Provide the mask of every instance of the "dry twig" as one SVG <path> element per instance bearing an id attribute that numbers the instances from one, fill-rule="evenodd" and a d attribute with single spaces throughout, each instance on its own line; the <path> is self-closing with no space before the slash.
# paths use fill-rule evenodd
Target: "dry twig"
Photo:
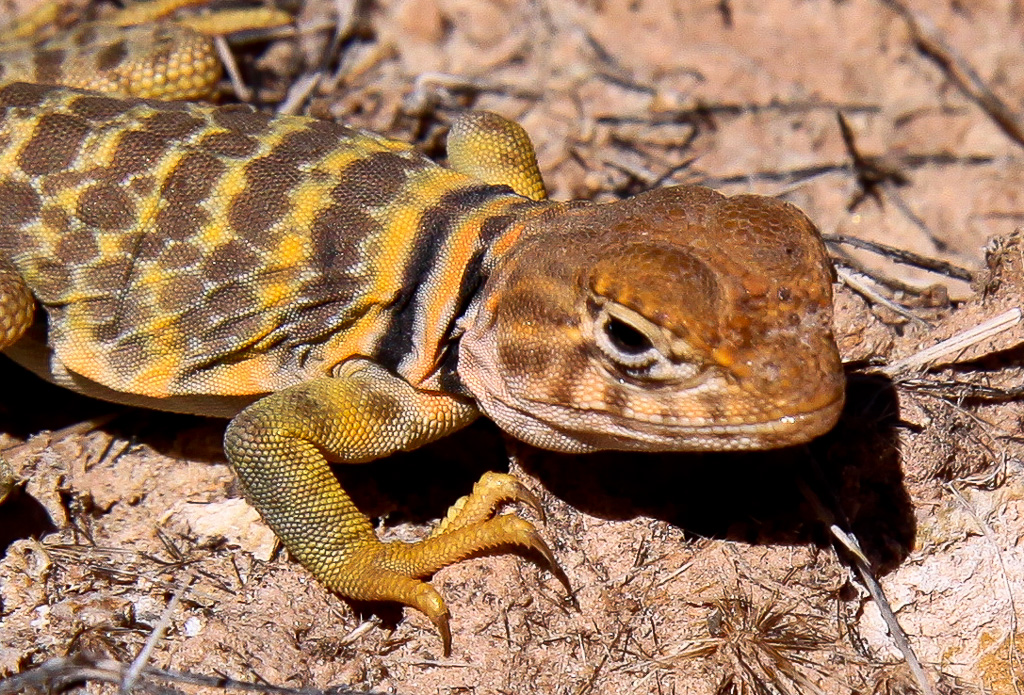
<path id="1" fill-rule="evenodd" d="M 826 524 L 837 544 L 847 551 L 847 556 L 851 558 L 854 568 L 878 609 L 897 647 L 903 655 L 923 695 L 937 695 L 921 663 L 911 645 L 907 635 L 898 621 L 871 566 L 856 537 L 840 527 L 833 513 L 806 482 L 799 481 L 800 488 L 805 497 L 814 508 L 822 522 Z"/>
<path id="2" fill-rule="evenodd" d="M 1015 327 L 1022 322 L 1022 308 L 1014 308 L 930 347 L 921 350 L 914 354 L 885 366 L 880 371 L 888 376 L 892 377 L 915 370 L 923 370 L 933 363 L 949 355 L 960 353 L 977 344 Z"/>
<path id="3" fill-rule="evenodd" d="M 94 659 L 81 655 L 50 659 L 39 666 L 0 682 L 0 695 L 24 695 L 31 692 L 59 692 L 73 685 L 91 682 L 118 684 L 123 682 L 129 669 L 128 665 L 109 659 Z M 334 688 L 327 690 L 308 688 L 291 688 L 244 682 L 224 677 L 217 677 L 145 667 L 139 672 L 142 680 L 136 688 L 149 692 L 178 693 L 182 692 L 160 683 L 175 683 L 216 688 L 226 691 L 235 691 L 259 693 L 271 695 L 352 695 L 385 695 L 378 691 L 357 691 L 347 688 Z"/>
<path id="4" fill-rule="evenodd" d="M 885 5 L 897 12 L 905 21 L 915 44 L 920 51 L 934 62 L 961 91 L 966 96 L 977 104 L 998 126 L 1003 132 L 1020 145 L 1024 146 L 1024 131 L 1018 116 L 1007 103 L 997 96 L 965 59 L 948 44 L 931 21 L 918 13 L 913 12 L 898 0 L 879 0 Z"/>

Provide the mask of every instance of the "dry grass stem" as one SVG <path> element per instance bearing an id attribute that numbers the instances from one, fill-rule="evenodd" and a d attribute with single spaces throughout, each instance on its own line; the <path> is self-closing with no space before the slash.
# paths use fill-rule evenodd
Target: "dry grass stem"
<path id="1" fill-rule="evenodd" d="M 886 366 L 880 371 L 888 376 L 893 377 L 912 371 L 925 369 L 935 362 L 952 354 L 961 353 L 974 345 L 990 339 L 1019 325 L 1022 320 L 1022 312 L 1020 308 L 1014 308 L 936 344 Z"/>

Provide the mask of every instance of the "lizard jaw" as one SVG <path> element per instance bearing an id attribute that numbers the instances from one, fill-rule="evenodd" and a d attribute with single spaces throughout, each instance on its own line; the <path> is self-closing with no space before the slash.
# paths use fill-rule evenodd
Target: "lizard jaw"
<path id="1" fill-rule="evenodd" d="M 729 451 L 748 451 L 774 449 L 803 444 L 831 430 L 839 418 L 844 404 L 844 393 L 840 389 L 833 399 L 812 409 L 764 418 L 713 422 L 679 418 L 653 422 L 606 411 L 579 408 L 573 405 L 531 402 L 517 405 L 494 398 L 480 399 L 483 410 L 504 429 L 523 441 L 541 448 L 568 453 L 585 453 L 606 450 L 660 452 Z"/>

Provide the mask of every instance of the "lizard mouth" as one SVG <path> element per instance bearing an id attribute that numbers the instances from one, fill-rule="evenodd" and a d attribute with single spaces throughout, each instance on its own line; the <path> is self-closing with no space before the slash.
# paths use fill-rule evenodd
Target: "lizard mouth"
<path id="1" fill-rule="evenodd" d="M 561 406 L 562 411 L 567 408 L 590 425 L 577 428 L 563 426 L 555 428 L 567 437 L 578 441 L 591 451 L 608 450 L 662 452 L 683 451 L 744 451 L 777 449 L 806 443 L 832 429 L 838 420 L 844 404 L 844 395 L 842 391 L 827 402 L 807 410 L 762 420 L 740 421 L 726 421 L 709 424 L 696 424 L 691 420 L 654 418 L 643 421 L 633 416 L 581 409 L 575 406 Z"/>
<path id="2" fill-rule="evenodd" d="M 722 442 L 731 441 L 736 445 L 722 448 L 738 450 L 780 448 L 806 443 L 830 431 L 839 419 L 844 403 L 844 398 L 841 393 L 837 399 L 815 409 L 748 424 L 728 425 L 721 428 Z M 712 426 L 705 429 L 714 434 L 719 433 L 719 428 Z"/>

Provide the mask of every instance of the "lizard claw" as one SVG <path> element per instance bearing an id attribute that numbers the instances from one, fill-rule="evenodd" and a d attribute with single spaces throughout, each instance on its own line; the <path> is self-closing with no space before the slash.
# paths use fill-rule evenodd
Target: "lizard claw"
<path id="1" fill-rule="evenodd" d="M 517 523 L 518 531 L 522 534 L 520 542 L 526 548 L 542 558 L 546 569 L 560 582 L 565 590 L 567 599 L 578 609 L 578 606 L 572 586 L 568 577 L 557 561 L 553 552 L 532 524 L 513 515 L 506 515 L 498 518 L 503 519 L 514 519 Z"/>
<path id="2" fill-rule="evenodd" d="M 514 476 L 504 473 L 488 471 L 476 483 L 471 493 L 457 500 L 451 507 L 446 516 L 432 532 L 431 537 L 436 537 L 455 530 L 482 523 L 494 517 L 496 511 L 501 505 L 509 503 L 523 503 L 539 518 L 542 523 L 546 522 L 546 516 L 539 498 Z"/>
<path id="3" fill-rule="evenodd" d="M 503 503 L 523 503 L 535 514 L 542 523 L 546 523 L 546 515 L 539 498 L 517 478 L 512 475 L 488 471 L 481 478 L 474 487 L 473 495 L 483 494 L 492 499 L 496 505 Z"/>
<path id="4" fill-rule="evenodd" d="M 412 607 L 424 613 L 433 624 L 441 639 L 443 656 L 447 657 L 451 655 L 452 635 L 450 627 L 450 613 L 441 595 L 429 584 L 425 582 L 417 582 L 416 589 L 413 595 L 408 598 L 407 604 Z"/>
<path id="5" fill-rule="evenodd" d="M 554 554 L 533 524 L 513 514 L 506 514 L 463 525 L 450 527 L 417 543 L 391 542 L 366 551 L 372 553 L 374 570 L 365 572 L 360 590 L 373 592 L 372 600 L 394 600 L 421 611 L 431 620 L 441 637 L 444 654 L 449 656 L 451 647 L 450 616 L 443 599 L 433 587 L 417 578 L 429 576 L 441 568 L 471 557 L 507 552 L 511 548 L 517 548 L 553 574 L 565 589 L 570 601 L 575 605 L 575 599 L 569 579 L 556 560 Z"/>

